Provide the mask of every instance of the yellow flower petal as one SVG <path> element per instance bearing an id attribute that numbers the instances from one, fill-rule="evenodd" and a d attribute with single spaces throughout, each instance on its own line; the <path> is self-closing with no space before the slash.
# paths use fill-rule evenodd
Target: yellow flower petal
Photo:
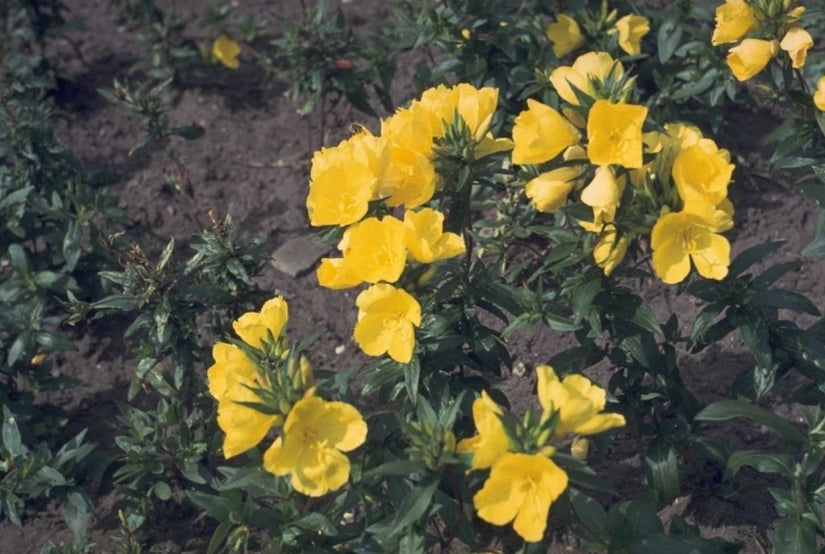
<path id="1" fill-rule="evenodd" d="M 565 14 L 559 14 L 556 21 L 548 25 L 545 31 L 547 38 L 551 41 L 553 45 L 552 49 L 555 56 L 560 58 L 579 48 L 584 42 L 584 37 L 576 20 Z"/>
<path id="2" fill-rule="evenodd" d="M 587 154 L 591 162 L 597 165 L 617 164 L 629 168 L 639 168 L 643 166 L 642 151 L 642 129 L 648 110 L 643 106 L 620 103 L 614 104 L 606 100 L 597 100 L 592 107 L 588 115 L 587 128 L 588 143 Z"/>
<path id="3" fill-rule="evenodd" d="M 711 41 L 713 45 L 717 45 L 730 42 L 736 42 L 752 29 L 756 24 L 756 17 L 754 11 L 745 0 L 726 0 L 726 3 L 716 8 L 716 24 Z"/>
<path id="4" fill-rule="evenodd" d="M 473 452 L 471 469 L 484 469 L 493 465 L 501 456 L 507 452 L 510 446 L 510 442 L 499 416 L 502 412 L 500 407 L 487 395 L 486 391 L 482 391 L 482 396 L 474 401 L 472 408 L 474 422 L 478 433 L 473 437 L 461 440 L 456 450 L 461 453 Z"/>
<path id="5" fill-rule="evenodd" d="M 809 33 L 802 27 L 796 26 L 788 30 L 780 43 L 780 48 L 788 53 L 792 61 L 792 68 L 800 68 L 804 66 L 808 51 L 814 44 L 813 39 Z"/>
<path id="6" fill-rule="evenodd" d="M 358 318 L 354 331 L 354 340 L 367 355 L 378 356 L 386 352 L 395 360 L 401 363 L 408 363 L 411 359 L 415 343 L 414 328 L 421 325 L 421 312 L 419 303 L 407 292 L 385 283 L 378 283 L 360 293 L 356 300 L 356 304 L 359 309 Z"/>
<path id="7" fill-rule="evenodd" d="M 431 263 L 438 260 L 450 258 L 463 254 L 466 250 L 463 239 L 455 233 L 443 233 L 443 227 L 444 215 L 440 212 L 430 208 L 425 208 L 416 212 L 412 210 L 406 210 L 404 218 L 404 223 L 406 230 L 406 245 L 410 255 L 420 263 Z"/>
<path id="8" fill-rule="evenodd" d="M 279 337 L 288 319 L 288 307 L 285 300 L 279 296 L 266 302 L 260 312 L 247 312 L 233 322 L 233 329 L 243 341 L 254 348 L 260 348 L 262 342 L 270 333 L 275 340 Z"/>
<path id="9" fill-rule="evenodd" d="M 575 186 L 581 173 L 581 168 L 565 166 L 541 174 L 527 183 L 525 189 L 526 196 L 530 199 L 533 205 L 538 211 L 546 213 L 553 213 L 565 204 L 569 194 Z"/>
<path id="10" fill-rule="evenodd" d="M 729 51 L 727 58 L 727 63 L 737 80 L 742 81 L 748 80 L 762 71 L 777 52 L 779 48 L 779 42 L 775 41 L 748 38 L 743 40 L 740 44 Z"/>
<path id="11" fill-rule="evenodd" d="M 241 47 L 239 43 L 226 35 L 222 34 L 213 42 L 212 53 L 219 62 L 225 66 L 232 69 L 237 69 L 239 65 L 238 57 L 241 52 Z"/>
<path id="12" fill-rule="evenodd" d="M 531 99 L 527 100 L 528 109 L 520 113 L 515 119 L 512 133 L 514 144 L 512 156 L 513 163 L 521 165 L 542 163 L 553 158 L 578 141 L 577 132 L 565 118 L 554 109 L 542 103 Z"/>
<path id="13" fill-rule="evenodd" d="M 635 55 L 641 53 L 641 40 L 650 30 L 650 26 L 649 21 L 646 17 L 638 15 L 626 15 L 618 20 L 615 25 L 618 32 L 618 46 L 629 55 Z"/>
<path id="14" fill-rule="evenodd" d="M 825 76 L 822 76 L 818 81 L 816 90 L 813 95 L 813 101 L 816 108 L 821 111 L 825 111 Z"/>

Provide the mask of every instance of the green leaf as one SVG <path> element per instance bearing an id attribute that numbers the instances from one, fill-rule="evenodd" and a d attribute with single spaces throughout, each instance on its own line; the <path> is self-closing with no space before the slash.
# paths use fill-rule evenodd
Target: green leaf
<path id="1" fill-rule="evenodd" d="M 816 530 L 813 524 L 806 519 L 784 518 L 777 521 L 775 525 L 775 535 L 773 552 L 776 554 L 808 554 L 817 552 L 816 539 Z"/>
<path id="2" fill-rule="evenodd" d="M 747 249 L 738 255 L 731 263 L 729 267 L 729 276 L 737 276 L 754 264 L 767 258 L 771 254 L 777 250 L 783 245 L 785 241 L 774 241 L 759 244 Z"/>
<path id="3" fill-rule="evenodd" d="M 580 521 L 594 537 L 605 543 L 609 543 L 609 538 L 607 535 L 607 514 L 600 504 L 591 497 L 575 489 L 570 488 L 570 498 L 574 509 Z"/>
<path id="4" fill-rule="evenodd" d="M 415 404 L 418 398 L 418 391 L 420 380 L 420 361 L 418 356 L 413 356 L 412 360 L 403 366 L 404 381 L 409 401 Z"/>
<path id="5" fill-rule="evenodd" d="M 67 495 L 67 502 L 64 509 L 64 516 L 66 523 L 72 534 L 75 545 L 83 544 L 85 543 L 88 524 L 94 512 L 94 507 L 84 492 L 73 491 Z"/>
<path id="6" fill-rule="evenodd" d="M 679 476 L 678 461 L 675 450 L 669 445 L 658 441 L 651 444 L 644 459 L 644 469 L 650 486 L 658 495 L 660 502 L 669 504 L 679 495 Z"/>
<path id="7" fill-rule="evenodd" d="M 12 458 L 17 458 L 26 453 L 27 449 L 22 443 L 20 434 L 14 414 L 9 410 L 8 406 L 4 405 L 3 410 L 2 438 L 4 447 Z"/>
<path id="8" fill-rule="evenodd" d="M 682 28 L 678 26 L 674 18 L 669 18 L 662 23 L 659 29 L 657 37 L 657 51 L 660 64 L 665 64 L 672 56 L 678 46 L 682 36 Z"/>
<path id="9" fill-rule="evenodd" d="M 389 521 L 384 520 L 368 527 L 366 532 L 387 537 L 397 536 L 409 525 L 419 520 L 427 511 L 430 507 L 432 497 L 440 481 L 440 475 L 430 475 L 406 494 L 396 510 L 394 515 Z"/>
<path id="10" fill-rule="evenodd" d="M 801 255 L 811 257 L 821 257 L 825 256 L 825 235 L 821 235 L 823 236 L 816 237 L 813 241 L 808 244 L 800 251 Z M 821 186 L 818 188 L 822 188 Z"/>
<path id="11" fill-rule="evenodd" d="M 571 306 L 573 310 L 574 320 L 580 322 L 590 309 L 593 302 L 602 285 L 602 277 L 597 277 L 584 282 L 571 290 Z"/>
<path id="12" fill-rule="evenodd" d="M 755 295 L 750 299 L 750 304 L 752 305 L 783 309 L 806 313 L 815 316 L 819 316 L 820 312 L 810 299 L 799 293 L 787 290 L 767 290 L 762 291 Z"/>
<path id="13" fill-rule="evenodd" d="M 766 426 L 775 432 L 790 445 L 800 448 L 805 444 L 805 438 L 797 427 L 788 421 L 756 405 L 734 400 L 722 400 L 708 405 L 694 418 L 698 421 L 722 421 L 740 417 L 745 417 Z"/>
<path id="14" fill-rule="evenodd" d="M 172 495 L 172 491 L 170 486 L 166 482 L 162 481 L 157 481 L 153 487 L 153 491 L 157 498 L 163 501 L 166 501 L 170 499 Z"/>
<path id="15" fill-rule="evenodd" d="M 30 265 L 25 251 L 21 245 L 16 243 L 10 245 L 8 248 L 8 254 L 11 265 L 20 273 L 26 277 L 31 271 Z"/>
<path id="16" fill-rule="evenodd" d="M 747 450 L 733 452 L 728 458 L 725 471 L 728 476 L 735 475 L 741 467 L 746 466 L 752 467 L 761 473 L 777 473 L 785 476 L 789 478 L 793 478 L 795 470 L 796 464 L 792 456 L 785 454 Z"/>
<path id="17" fill-rule="evenodd" d="M 70 222 L 65 233 L 62 246 L 62 250 L 67 272 L 73 272 L 81 255 L 81 228 L 74 222 Z"/>

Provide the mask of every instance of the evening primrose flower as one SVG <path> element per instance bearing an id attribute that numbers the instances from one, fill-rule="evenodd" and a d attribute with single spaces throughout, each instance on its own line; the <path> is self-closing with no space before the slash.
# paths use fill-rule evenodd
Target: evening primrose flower
<path id="1" fill-rule="evenodd" d="M 816 90 L 813 95 L 813 101 L 816 108 L 821 111 L 825 111 L 825 76 L 821 76 L 817 84 Z"/>
<path id="2" fill-rule="evenodd" d="M 618 179 L 610 166 L 602 166 L 597 168 L 593 179 L 582 191 L 580 197 L 582 202 L 593 209 L 594 217 L 594 223 L 596 227 L 613 220 L 626 184 L 624 176 Z M 585 225 L 586 230 L 601 232 L 601 228 L 590 228 Z"/>
<path id="3" fill-rule="evenodd" d="M 814 44 L 812 37 L 803 27 L 795 26 L 788 30 L 780 43 L 780 48 L 788 53 L 792 61 L 792 68 L 800 68 L 804 66 L 808 51 Z"/>
<path id="4" fill-rule="evenodd" d="M 531 201 L 536 210 L 546 213 L 553 213 L 564 205 L 569 194 L 579 181 L 582 171 L 580 167 L 564 166 L 543 173 L 528 182 L 525 188 L 526 195 Z"/>
<path id="5" fill-rule="evenodd" d="M 502 414 L 502 409 L 489 396 L 486 391 L 482 391 L 481 397 L 474 400 L 472 408 L 473 418 L 477 431 L 475 436 L 461 440 L 458 444 L 457 453 L 473 453 L 471 470 L 485 469 L 491 466 L 509 450 L 510 442 L 499 416 Z"/>
<path id="6" fill-rule="evenodd" d="M 727 191 L 735 166 L 731 164 L 728 151 L 718 149 L 713 141 L 703 142 L 683 148 L 675 158 L 672 168 L 672 177 L 681 198 L 686 202 L 697 198 L 718 206 L 727 196 Z"/>
<path id="7" fill-rule="evenodd" d="M 756 75 L 764 69 L 779 49 L 779 43 L 775 40 L 768 40 L 746 38 L 740 44 L 729 51 L 727 58 L 727 64 L 733 73 L 737 80 L 742 81 L 748 80 Z"/>
<path id="8" fill-rule="evenodd" d="M 450 258 L 463 254 L 466 250 L 463 238 L 459 234 L 443 231 L 444 214 L 430 208 L 425 208 L 418 211 L 406 210 L 404 218 L 404 224 L 406 228 L 406 244 L 409 254 L 417 261 L 421 263 L 431 263 L 438 260 Z"/>
<path id="9" fill-rule="evenodd" d="M 559 14 L 556 21 L 548 25 L 545 31 L 546 36 L 553 44 L 552 49 L 555 56 L 560 58 L 572 52 L 584 44 L 585 39 L 576 20 L 565 14 Z"/>
<path id="10" fill-rule="evenodd" d="M 521 165 L 542 163 L 553 158 L 578 141 L 578 133 L 566 119 L 554 109 L 542 103 L 531 99 L 527 100 L 528 109 L 520 113 L 515 119 L 512 133 L 514 145 L 512 156 L 512 162 Z"/>
<path id="11" fill-rule="evenodd" d="M 414 297 L 405 291 L 384 283 L 379 283 L 361 292 L 356 300 L 356 305 L 359 309 L 357 322 L 354 331 L 354 338 L 359 347 L 368 355 L 377 357 L 387 352 L 391 358 L 400 363 L 407 363 L 411 360 L 415 341 L 414 327 L 421 326 L 421 306 Z"/>
<path id="12" fill-rule="evenodd" d="M 628 241 L 626 237 L 617 233 L 615 226 L 607 226 L 603 231 L 598 241 L 593 250 L 593 255 L 595 263 L 603 269 L 605 275 L 609 276 L 622 260 L 627 252 L 628 246 Z"/>
<path id="13" fill-rule="evenodd" d="M 287 416 L 283 429 L 283 433 L 264 454 L 263 465 L 266 470 L 278 476 L 290 475 L 293 488 L 304 495 L 315 497 L 340 489 L 349 479 L 350 463 L 344 452 L 352 451 L 364 443 L 367 433 L 367 426 L 361 414 L 352 405 L 342 402 L 326 401 L 311 394 L 296 402 Z"/>
<path id="14" fill-rule="evenodd" d="M 506 453 L 493 465 L 489 476 L 481 490 L 474 495 L 473 502 L 480 518 L 495 525 L 505 525 L 513 521 L 513 528 L 525 541 L 534 542 L 541 540 L 544 534 L 551 504 L 559 497 L 569 484 L 567 474 L 552 461 L 542 454 Z"/>
<path id="15" fill-rule="evenodd" d="M 686 203 L 682 211 L 667 213 L 658 220 L 651 231 L 652 265 L 657 275 L 667 284 L 674 284 L 683 281 L 689 274 L 692 261 L 700 275 L 706 278 L 720 280 L 727 275 L 730 262 L 730 244 L 726 238 L 718 234 L 732 227 L 732 208 L 726 200 L 718 207 L 697 198 Z"/>
<path id="16" fill-rule="evenodd" d="M 625 419 L 621 414 L 611 413 L 602 413 L 606 404 L 606 393 L 604 389 L 594 384 L 582 375 L 567 375 L 563 380 L 559 380 L 553 368 L 546 365 L 536 367 L 538 396 L 544 413 L 544 418 L 548 418 L 558 410 L 559 416 L 554 435 L 559 438 L 567 434 L 592 435 L 625 425 Z"/>
<path id="17" fill-rule="evenodd" d="M 324 287 L 335 289 L 348 288 L 364 282 L 373 283 L 384 281 L 391 283 L 397 281 L 404 269 L 407 254 L 406 245 L 406 229 L 403 223 L 395 217 L 387 216 L 380 220 L 373 216 L 347 228 L 338 246 L 344 256 L 340 259 L 324 258 L 317 272 L 319 284 Z"/>
<path id="18" fill-rule="evenodd" d="M 254 348 L 259 349 L 270 333 L 275 340 L 279 337 L 288 319 L 288 306 L 284 298 L 280 296 L 267 301 L 259 312 L 247 312 L 233 322 L 233 329 L 243 341 Z"/>
<path id="19" fill-rule="evenodd" d="M 593 164 L 600 165 L 617 164 L 627 168 L 639 168 L 643 165 L 642 150 L 642 128 L 648 111 L 645 106 L 621 103 L 615 104 L 607 100 L 597 100 L 592 107 L 588 115 L 587 128 L 588 145 L 587 150 L 588 158 Z"/>
<path id="20" fill-rule="evenodd" d="M 578 57 L 571 66 L 560 66 L 551 73 L 549 79 L 559 96 L 567 102 L 575 106 L 581 105 L 572 87 L 574 87 L 586 95 L 595 98 L 597 94 L 597 87 L 609 79 L 617 81 L 623 77 L 624 71 L 622 64 L 611 57 L 609 53 L 603 52 L 588 52 Z"/>
<path id="21" fill-rule="evenodd" d="M 716 24 L 711 40 L 713 45 L 717 45 L 737 41 L 750 31 L 756 24 L 756 16 L 752 7 L 744 0 L 726 0 L 726 3 L 716 8 L 715 18 Z"/>
<path id="22" fill-rule="evenodd" d="M 618 32 L 618 46 L 625 52 L 630 55 L 635 55 L 641 53 L 641 40 L 650 30 L 649 20 L 643 16 L 630 14 L 621 18 L 616 22 L 615 26 Z"/>
<path id="23" fill-rule="evenodd" d="M 216 59 L 223 65 L 232 69 L 237 69 L 239 65 L 238 57 L 241 52 L 241 47 L 239 43 L 222 33 L 213 43 L 212 52 Z"/>

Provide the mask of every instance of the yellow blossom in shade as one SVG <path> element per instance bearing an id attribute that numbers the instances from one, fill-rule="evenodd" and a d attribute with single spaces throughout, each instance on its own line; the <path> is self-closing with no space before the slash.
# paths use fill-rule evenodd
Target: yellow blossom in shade
<path id="1" fill-rule="evenodd" d="M 512 155 L 512 162 L 518 164 L 537 164 L 550 160 L 578 141 L 578 134 L 566 119 L 554 109 L 542 103 L 531 99 L 527 100 L 528 109 L 520 113 L 515 119 L 512 133 L 514 144 Z"/>
<path id="2" fill-rule="evenodd" d="M 457 234 L 443 231 L 444 214 L 430 208 L 425 208 L 418 211 L 407 210 L 404 217 L 404 224 L 406 228 L 406 244 L 409 254 L 417 261 L 421 263 L 431 263 L 438 260 L 450 258 L 463 254 L 466 250 L 463 238 Z"/>
<path id="3" fill-rule="evenodd" d="M 585 39 L 576 20 L 565 14 L 559 14 L 556 21 L 548 25 L 545 31 L 547 38 L 551 41 L 553 45 L 552 49 L 555 56 L 560 58 L 572 52 L 584 44 Z"/>
<path id="4" fill-rule="evenodd" d="M 642 150 L 642 129 L 648 110 L 644 106 L 621 103 L 615 104 L 607 100 L 597 100 L 592 107 L 588 115 L 587 128 L 588 145 L 587 150 L 588 158 L 593 164 L 600 165 L 617 164 L 627 168 L 638 168 L 643 165 Z"/>
<path id="5" fill-rule="evenodd" d="M 752 7 L 744 0 L 726 0 L 726 3 L 716 8 L 715 18 L 716 22 L 711 41 L 713 45 L 717 45 L 737 41 L 750 31 L 756 24 L 756 16 Z"/>
<path id="6" fill-rule="evenodd" d="M 565 204 L 568 196 L 577 183 L 581 173 L 581 169 L 577 167 L 564 166 L 541 174 L 527 183 L 525 190 L 526 195 L 531 201 L 536 210 L 546 213 L 553 213 Z"/>
<path id="7" fill-rule="evenodd" d="M 656 273 L 664 283 L 673 284 L 681 282 L 688 276 L 692 260 L 699 274 L 706 278 L 720 280 L 727 275 L 730 262 L 730 245 L 726 238 L 717 234 L 732 227 L 732 207 L 728 201 L 716 206 L 696 198 L 686 203 L 682 211 L 663 214 L 651 230 L 652 265 Z"/>
<path id="8" fill-rule="evenodd" d="M 218 400 L 218 408 L 217 423 L 225 435 L 223 446 L 224 457 L 230 458 L 246 451 L 255 446 L 264 438 L 271 427 L 281 421 L 279 416 L 262 413 L 240 403 L 247 402 L 260 403 L 261 399 L 253 389 L 260 388 L 258 377 L 258 368 L 238 346 L 220 342 L 213 346 L 212 354 L 215 362 L 207 371 L 208 387 L 210 394 Z"/>
<path id="9" fill-rule="evenodd" d="M 495 525 L 505 525 L 513 521 L 513 528 L 526 542 L 536 542 L 542 539 L 545 530 L 551 504 L 559 497 L 569 484 L 567 474 L 552 461 L 542 454 L 506 453 L 492 467 L 490 475 L 479 492 L 474 495 L 473 502 L 480 518 Z"/>
<path id="10" fill-rule="evenodd" d="M 626 183 L 625 177 L 617 179 L 613 170 L 608 166 L 597 167 L 593 180 L 581 192 L 581 201 L 592 208 L 594 213 L 594 223 L 598 225 L 613 221 Z M 599 227 L 595 232 L 602 232 Z"/>
<path id="11" fill-rule="evenodd" d="M 641 53 L 641 40 L 650 30 L 650 26 L 649 21 L 646 17 L 638 15 L 626 15 L 618 20 L 615 25 L 618 32 L 618 46 L 625 52 L 630 55 L 635 55 Z"/>
<path id="12" fill-rule="evenodd" d="M 216 59 L 223 65 L 232 69 L 237 69 L 239 65 L 238 57 L 241 52 L 241 47 L 239 43 L 226 35 L 222 34 L 213 42 L 212 52 Z"/>
<path id="13" fill-rule="evenodd" d="M 411 360 L 415 341 L 414 327 L 421 326 L 421 308 L 416 299 L 404 290 L 385 283 L 379 283 L 361 292 L 356 300 L 356 305 L 359 309 L 357 322 L 354 331 L 354 339 L 364 352 L 371 356 L 380 356 L 386 352 L 394 360 L 401 363 L 407 363 Z"/>
<path id="14" fill-rule="evenodd" d="M 792 61 L 792 68 L 800 68 L 804 66 L 808 51 L 814 44 L 812 37 L 804 28 L 797 26 L 788 30 L 780 43 L 780 48 L 788 53 Z"/>
<path id="15" fill-rule="evenodd" d="M 471 469 L 475 470 L 489 468 L 503 455 L 510 449 L 510 442 L 499 417 L 502 413 L 501 409 L 489 396 L 486 391 L 482 391 L 482 395 L 474 401 L 472 408 L 473 418 L 477 431 L 477 435 L 460 441 L 457 448 L 458 453 L 473 453 Z"/>
<path id="16" fill-rule="evenodd" d="M 779 47 L 778 41 L 755 39 L 748 38 L 743 40 L 740 44 L 729 51 L 727 58 L 727 64 L 738 81 L 743 81 L 749 80 L 763 70 L 778 51 Z"/>
<path id="17" fill-rule="evenodd" d="M 610 275 L 613 271 L 623 259 L 628 249 L 628 239 L 624 236 L 618 236 L 615 226 L 608 226 L 604 230 L 593 250 L 594 262 L 603 269 L 605 275 Z"/>
<path id="18" fill-rule="evenodd" d="M 597 83 L 604 83 L 607 79 L 618 80 L 624 76 L 623 66 L 606 52 L 589 52 L 578 57 L 571 66 L 560 66 L 552 72 L 549 79 L 559 96 L 567 102 L 575 106 L 580 104 L 572 86 L 586 95 L 595 98 L 597 93 Z"/>
<path id="19" fill-rule="evenodd" d="M 816 90 L 813 95 L 813 101 L 816 108 L 821 111 L 825 111 L 825 76 L 823 76 L 818 80 Z"/>
<path id="20" fill-rule="evenodd" d="M 290 475 L 293 489 L 308 496 L 317 497 L 341 488 L 349 479 L 350 463 L 344 452 L 352 451 L 364 443 L 367 433 L 367 425 L 358 410 L 345 402 L 328 401 L 311 395 L 300 399 L 290 410 L 283 428 L 283 433 L 264 454 L 263 465 L 266 470 L 278 476 Z"/>
<path id="21" fill-rule="evenodd" d="M 690 146 L 681 150 L 673 162 L 672 171 L 673 180 L 683 201 L 687 202 L 697 198 L 718 206 L 727 196 L 728 187 L 735 166 L 729 162 L 729 153 L 725 150 L 719 150 L 711 140 Z"/>
<path id="22" fill-rule="evenodd" d="M 552 367 L 545 365 L 541 365 L 536 368 L 539 401 L 544 411 L 544 418 L 549 418 L 553 412 L 558 411 L 559 417 L 555 432 L 557 438 L 569 433 L 584 435 L 591 435 L 625 425 L 625 419 L 621 414 L 611 413 L 602 413 L 606 404 L 606 393 L 604 389 L 594 384 L 582 375 L 569 375 L 560 381 Z"/>
<path id="23" fill-rule="evenodd" d="M 340 262 L 333 259 L 323 259 L 317 274 L 319 285 L 335 289 L 349 287 L 363 282 L 376 283 L 380 281 L 395 282 L 402 274 L 407 256 L 406 245 L 406 230 L 403 222 L 392 216 L 387 216 L 380 220 L 373 216 L 347 228 L 338 246 L 344 255 Z"/>
<path id="24" fill-rule="evenodd" d="M 274 340 L 279 337 L 288 319 L 288 306 L 284 298 L 280 296 L 267 301 L 259 312 L 247 312 L 233 322 L 233 329 L 243 341 L 254 348 L 259 348 L 270 332 Z"/>

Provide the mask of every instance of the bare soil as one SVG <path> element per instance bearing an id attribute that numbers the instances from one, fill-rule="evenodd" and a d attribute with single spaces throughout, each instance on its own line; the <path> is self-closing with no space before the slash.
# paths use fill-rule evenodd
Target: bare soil
<path id="1" fill-rule="evenodd" d="M 97 94 L 99 88 L 110 89 L 114 78 L 125 79 L 131 66 L 143 55 L 134 29 L 117 24 L 118 11 L 106 0 L 68 0 L 72 17 L 82 21 L 88 29 L 69 35 L 83 58 L 61 41 L 54 43 L 55 61 L 68 80 L 55 98 L 64 115 L 57 129 L 62 142 L 76 153 L 86 170 L 120 176 L 111 189 L 135 225 L 130 231 L 162 244 L 173 236 L 182 251 L 197 233 L 209 226 L 208 210 L 232 214 L 247 235 L 264 237 L 270 251 L 309 231 L 305 208 L 310 153 L 321 144 L 335 144 L 355 121 L 377 130 L 378 122 L 357 112 L 338 110 L 332 114 L 322 137 L 317 115 L 302 118 L 284 94 L 286 82 L 264 82 L 262 72 L 245 58 L 239 70 L 221 69 L 216 82 L 174 91 L 170 115 L 173 125 L 199 124 L 207 131 L 198 141 L 176 141 L 173 146 L 184 155 L 194 195 L 174 195 L 164 188 L 164 174 L 174 167 L 162 150 L 151 146 L 129 157 L 129 152 L 142 136 L 139 120 Z M 763 166 L 766 149 L 758 140 L 767 134 L 769 122 L 756 124 L 752 114 L 739 114 L 740 125 L 729 136 L 739 135 L 740 144 L 721 144 L 739 153 L 731 197 L 736 207 L 736 227 L 728 235 L 735 254 L 761 241 L 781 239 L 788 241 L 772 263 L 793 258 L 812 239 L 817 206 L 789 187 L 785 176 L 767 181 L 755 178 L 752 168 Z M 61 355 L 56 371 L 82 380 L 83 386 L 49 399 L 69 411 L 73 428 L 86 428 L 101 452 L 116 450 L 112 439 L 118 432 L 116 402 L 124 401 L 133 364 L 121 330 L 88 328 L 77 331 L 79 351 Z M 289 299 L 293 336 L 325 331 L 312 354 L 314 365 L 330 369 L 343 368 L 361 359 L 350 336 L 355 320 L 354 293 L 319 288 L 312 273 L 293 279 L 268 267 L 260 283 Z M 745 498 L 720 496 L 717 484 L 704 483 L 679 498 L 663 515 L 680 514 L 698 526 L 705 537 L 719 536 L 742 544 L 744 553 L 769 551 L 774 514 L 770 497 Z M 753 361 L 736 333 L 696 356 L 683 353 L 680 362 L 686 384 L 702 403 L 726 398 L 733 379 Z M 573 343 L 573 338 L 541 329 L 512 339 L 512 353 L 529 371 L 508 376 L 499 385 L 518 412 L 533 398 L 534 378 L 530 369 Z M 57 544 L 71 542 L 61 510 L 49 505 L 18 528 L 6 521 L 0 524 L 0 554 L 36 552 L 49 540 Z M 643 479 L 637 443 L 622 434 L 607 451 L 594 453 L 590 463 L 623 494 L 637 492 Z M 213 527 L 208 521 L 193 523 L 193 515 L 170 504 L 165 524 L 149 527 L 155 543 L 162 543 L 164 552 L 205 551 Z M 676 312 L 686 333 L 701 306 L 652 279 L 629 284 L 647 297 L 661 321 Z M 806 259 L 803 268 L 784 279 L 783 286 L 804 294 L 825 309 L 825 263 Z M 118 497 L 111 492 L 99 503 L 90 536 L 102 553 L 114 548 L 110 537 L 117 528 Z M 365 0 L 342 5 L 349 21 L 368 27 L 387 20 L 390 11 L 381 0 Z M 734 446 L 753 448 L 772 443 L 765 430 L 739 423 L 715 430 Z M 299 3 L 245 0 L 242 11 L 265 14 L 273 3 L 282 15 L 298 15 Z M 206 1 L 176 4 L 177 13 L 202 13 Z M 400 105 L 413 94 L 410 82 L 400 82 L 394 100 Z M 600 365 L 591 375 L 604 383 L 612 368 Z M 798 417 L 786 405 L 767 405 L 785 417 Z M 577 552 L 577 542 L 566 538 L 558 551 Z"/>

